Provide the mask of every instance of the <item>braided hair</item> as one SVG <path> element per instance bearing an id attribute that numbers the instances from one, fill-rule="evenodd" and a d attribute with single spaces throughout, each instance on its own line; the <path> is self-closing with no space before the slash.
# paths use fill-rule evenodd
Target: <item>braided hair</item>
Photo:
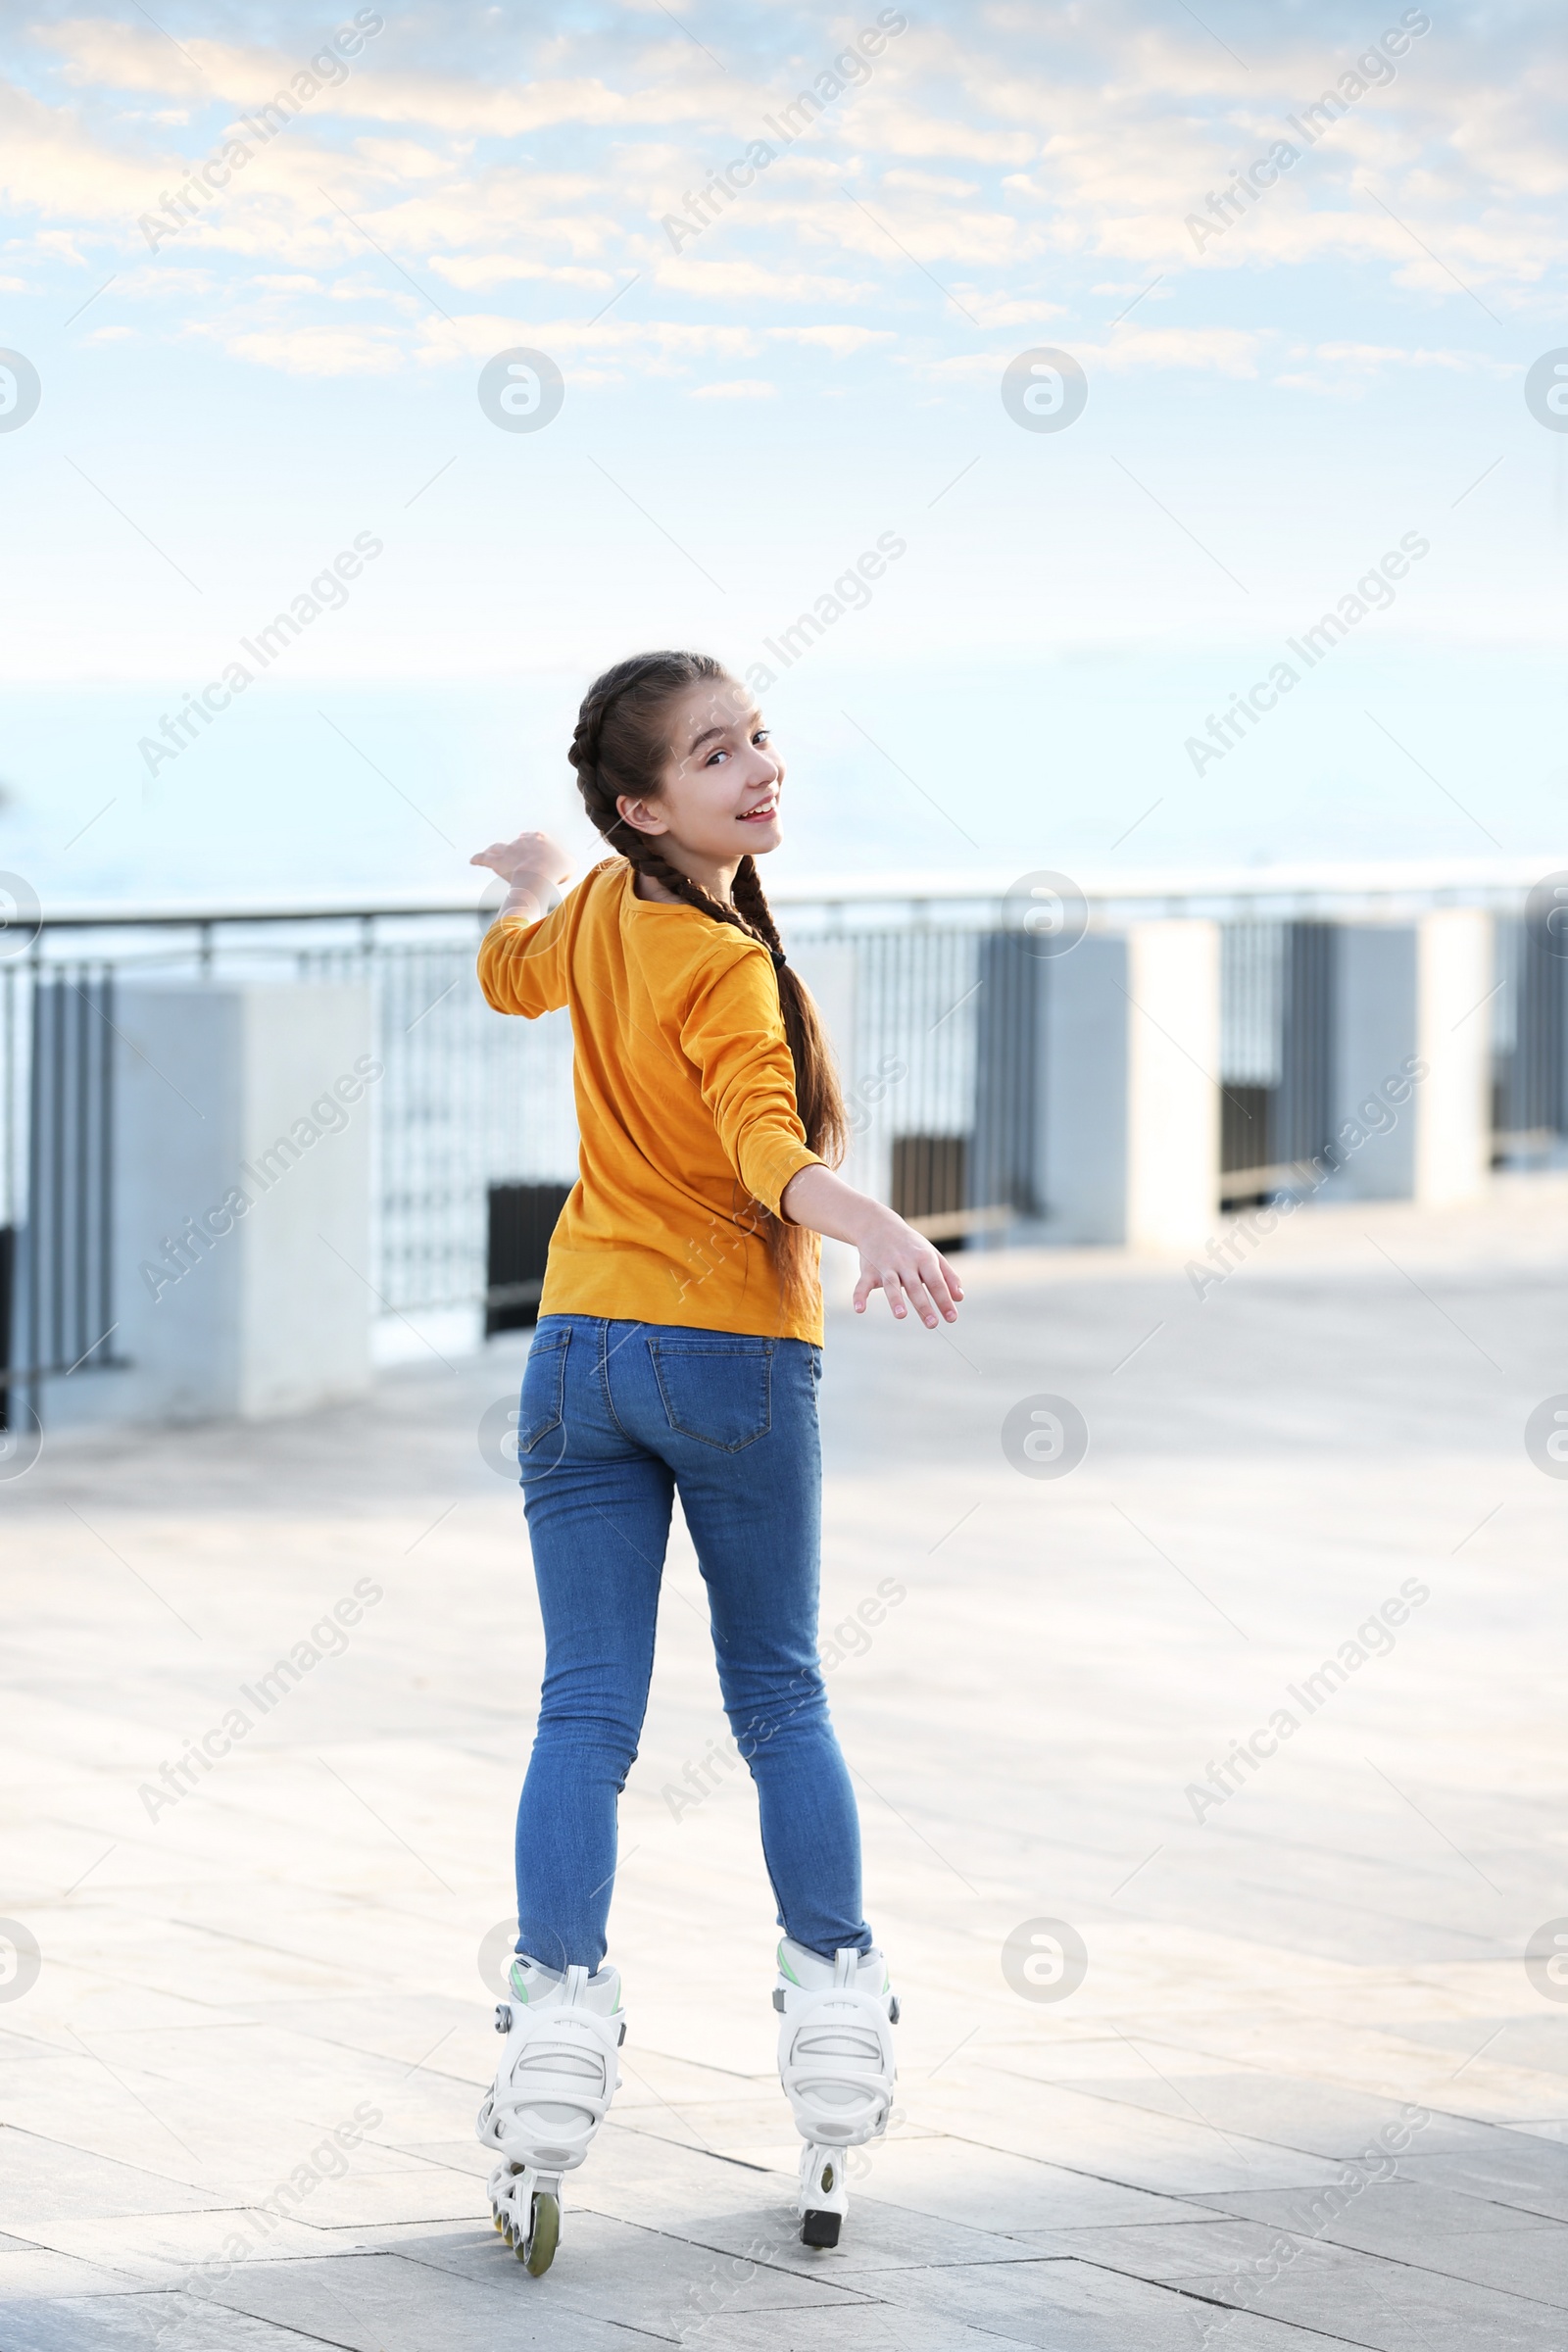
<path id="1" fill-rule="evenodd" d="M 658 839 L 624 820 L 615 805 L 621 796 L 657 799 L 669 752 L 668 715 L 671 703 L 696 684 L 734 685 L 731 675 L 716 659 L 687 652 L 659 652 L 627 658 L 601 675 L 584 696 L 568 755 L 588 815 L 607 842 L 632 865 L 689 906 L 757 940 L 768 953 L 775 971 L 781 1015 L 794 1068 L 797 1108 L 809 1148 L 830 1165 L 841 1161 L 846 1140 L 846 1115 L 832 1055 L 811 995 L 789 963 L 753 857 L 745 855 L 737 868 L 730 900 L 722 900 L 684 873 L 664 854 Z M 763 1234 L 788 1297 L 808 1284 L 811 1257 L 805 1229 L 763 1211 Z"/>

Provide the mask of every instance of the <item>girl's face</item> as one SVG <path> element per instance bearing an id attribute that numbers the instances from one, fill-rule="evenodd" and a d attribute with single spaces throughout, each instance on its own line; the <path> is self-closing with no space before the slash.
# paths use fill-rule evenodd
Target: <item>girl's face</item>
<path id="1" fill-rule="evenodd" d="M 743 855 L 760 856 L 777 847 L 782 839 L 778 806 L 784 771 L 753 699 L 744 687 L 728 679 L 703 682 L 685 691 L 671 706 L 667 738 L 670 747 L 657 797 L 621 796 L 616 805 L 620 815 L 646 834 L 663 835 L 692 858 L 717 867 L 733 867 Z"/>

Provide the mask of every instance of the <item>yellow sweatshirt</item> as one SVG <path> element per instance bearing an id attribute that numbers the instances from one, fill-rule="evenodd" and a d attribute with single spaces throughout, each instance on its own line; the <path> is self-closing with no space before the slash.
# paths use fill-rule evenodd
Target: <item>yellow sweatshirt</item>
<path id="1" fill-rule="evenodd" d="M 574 1041 L 574 1093 L 580 1138 L 579 1174 L 552 1239 L 540 1310 L 822 1342 L 820 1289 L 789 1311 L 763 1237 L 758 1203 L 774 1212 L 790 1177 L 818 1158 L 805 1141 L 771 959 L 760 943 L 691 906 L 637 899 L 630 866 L 617 857 L 598 866 L 542 920 L 499 919 L 486 935 L 478 956 L 479 984 L 493 1008 L 529 1017 L 569 1005 Z"/>

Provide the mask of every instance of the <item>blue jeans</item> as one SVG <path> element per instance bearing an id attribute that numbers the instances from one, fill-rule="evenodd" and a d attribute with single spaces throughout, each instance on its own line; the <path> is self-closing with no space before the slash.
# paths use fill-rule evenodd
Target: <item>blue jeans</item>
<path id="1" fill-rule="evenodd" d="M 861 1910 L 858 1822 L 853 1789 L 830 1721 L 816 1653 L 821 1473 L 815 1398 L 821 1352 L 808 1343 L 562 1314 L 540 1321 L 523 1376 L 517 1450 L 546 1642 L 546 1665 L 535 1740 L 519 1806 L 516 1835 L 519 1950 L 553 1968 L 601 1965 L 616 1860 L 616 1801 L 636 1755 L 648 1696 L 662 1567 L 676 1490 L 706 1584 L 721 1693 L 735 1742 L 757 1785 L 764 1857 L 784 1932 L 822 1955 L 871 1943 Z"/>

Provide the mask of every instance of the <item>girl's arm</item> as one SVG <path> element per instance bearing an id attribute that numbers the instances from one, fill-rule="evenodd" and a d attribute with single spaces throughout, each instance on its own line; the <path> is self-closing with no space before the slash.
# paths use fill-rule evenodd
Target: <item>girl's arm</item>
<path id="1" fill-rule="evenodd" d="M 801 1168 L 784 1188 L 780 1210 L 791 1220 L 858 1248 L 861 1272 L 854 1294 L 855 1310 L 863 1313 L 872 1290 L 883 1289 L 895 1318 L 905 1319 L 907 1300 L 928 1329 L 936 1329 L 939 1318 L 954 1323 L 963 1295 L 957 1276 L 932 1244 L 894 1211 L 853 1188 L 819 1162 Z"/>
<path id="2" fill-rule="evenodd" d="M 551 885 L 568 878 L 571 863 L 560 847 L 542 833 L 531 833 L 505 844 L 494 844 L 469 861 L 498 872 L 509 885 L 509 894 L 483 937 L 477 959 L 478 980 L 486 1001 L 498 1011 L 533 1019 L 567 1004 L 564 906 L 546 917 L 543 907 Z"/>
<path id="3" fill-rule="evenodd" d="M 523 833 L 508 844 L 494 844 L 471 858 L 469 863 L 492 870 L 510 885 L 508 898 L 498 910 L 496 920 L 519 915 L 532 922 L 543 913 L 547 889 L 564 884 L 571 875 L 571 859 L 560 846 L 542 832 Z"/>

